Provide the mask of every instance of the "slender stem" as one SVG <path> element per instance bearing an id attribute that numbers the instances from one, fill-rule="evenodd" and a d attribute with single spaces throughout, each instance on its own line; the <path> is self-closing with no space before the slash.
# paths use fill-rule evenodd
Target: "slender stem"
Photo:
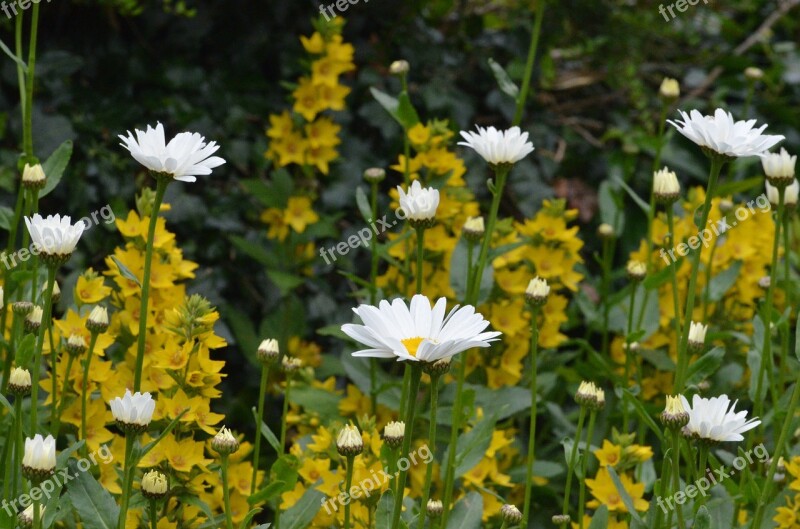
<path id="1" fill-rule="evenodd" d="M 39 13 L 40 3 L 33 3 L 27 69 L 27 78 L 25 86 L 26 90 L 26 101 L 24 109 L 24 149 L 27 156 L 32 157 L 33 153 L 32 124 L 32 113 L 34 84 L 38 30 Z"/>
<path id="2" fill-rule="evenodd" d="M 223 495 L 226 518 L 226 523 L 227 529 L 233 529 L 232 514 L 230 503 L 230 490 L 228 482 L 228 454 L 221 454 L 221 472 L 223 491 Z"/>
<path id="3" fill-rule="evenodd" d="M 414 429 L 414 420 L 416 408 L 416 399 L 419 389 L 421 374 L 421 367 L 419 362 L 413 362 L 405 368 L 411 371 L 407 405 L 405 419 L 405 432 L 400 457 L 408 458 L 410 448 Z M 402 506 L 408 467 L 406 465 L 406 470 L 400 470 L 392 515 L 392 529 L 398 529 Z M 455 447 L 451 447 L 451 452 L 455 451 Z"/>
<path id="4" fill-rule="evenodd" d="M 581 474 L 582 478 L 579 483 L 579 510 L 578 515 L 579 525 L 579 529 L 584 529 L 585 490 L 585 483 L 591 444 L 594 436 L 595 420 L 596 422 L 597 411 L 593 409 L 590 411 L 589 426 L 588 424 L 586 443 L 584 454 L 581 464 L 582 464 L 582 470 Z"/>
<path id="5" fill-rule="evenodd" d="M 702 251 L 699 247 L 692 255 L 690 276 L 682 328 L 684 331 L 681 335 L 678 350 L 678 363 L 673 393 L 680 393 L 684 385 L 685 372 L 688 366 L 688 331 L 692 318 L 694 308 L 699 265 Z M 711 157 L 711 165 L 707 189 L 699 226 L 701 230 L 706 226 L 710 212 L 712 200 L 720 172 L 726 161 L 717 155 Z"/>
<path id="6" fill-rule="evenodd" d="M 710 248 L 710 253 L 706 270 L 706 283 L 704 287 L 703 302 L 703 320 L 706 322 L 709 316 L 708 311 L 710 304 L 711 282 L 713 274 L 713 268 L 714 258 L 717 247 L 717 240 L 715 237 Z"/>
<path id="7" fill-rule="evenodd" d="M 440 374 L 431 374 L 431 398 L 429 426 L 429 442 L 431 454 L 435 454 L 436 448 L 436 434 L 437 420 L 438 398 L 438 389 Z M 433 457 L 430 462 L 426 464 L 426 471 L 420 513 L 420 519 L 418 525 L 418 529 L 424 529 L 427 515 L 427 504 L 430 496 L 432 481 L 433 465 Z"/>
<path id="8" fill-rule="evenodd" d="M 565 487 L 562 514 L 568 514 L 569 508 L 569 503 L 571 492 L 571 487 L 579 445 L 581 441 L 586 412 L 586 407 L 582 405 L 580 410 L 575 439 L 573 444 L 568 463 L 568 469 Z M 566 528 L 566 522 L 561 525 L 562 529 Z"/>
<path id="9" fill-rule="evenodd" d="M 494 168 L 496 180 L 494 183 L 493 198 L 483 240 L 481 246 L 473 282 L 466 301 L 470 305 L 476 305 L 478 301 L 484 268 L 487 262 L 488 254 L 499 210 L 500 203 L 507 177 L 510 171 L 510 167 L 498 166 Z"/>
<path id="10" fill-rule="evenodd" d="M 704 443 L 700 445 L 699 454 L 699 463 L 698 480 L 703 478 L 707 478 L 708 471 L 707 466 L 707 462 L 709 449 L 707 445 Z M 700 507 L 705 504 L 705 499 L 706 495 L 702 495 L 695 503 L 694 507 L 694 511 L 696 514 Z"/>
<path id="11" fill-rule="evenodd" d="M 370 281 L 370 304 L 374 306 L 377 302 L 377 282 L 378 262 L 377 235 L 372 240 L 370 248 L 371 252 Z M 377 358 L 369 358 L 370 370 L 370 393 L 371 415 L 377 416 L 377 373 L 378 365 Z M 372 219 L 377 219 L 378 214 L 377 210 L 378 182 L 372 181 L 370 186 L 371 190 L 371 196 L 370 200 Z"/>
<path id="12" fill-rule="evenodd" d="M 20 318 L 19 318 L 14 314 L 12 315 L 11 338 L 4 346 L 6 350 L 6 357 L 3 369 L 3 378 L 0 393 L 6 394 L 12 366 L 14 359 L 14 351 L 16 346 L 18 333 L 19 323 Z M 5 317 L 7 311 L 3 305 L 0 310 L 3 314 L 2 318 L 3 318 L 2 324 L 5 324 Z M 5 294 L 8 295 L 7 291 Z M 5 328 L 4 326 L 0 328 Z"/>
<path id="13" fill-rule="evenodd" d="M 794 387 L 781 432 L 773 452 L 771 461 L 757 507 L 754 516 L 754 523 L 750 526 L 756 528 L 761 526 L 765 508 L 769 503 L 773 483 L 778 464 L 786 445 L 800 397 L 800 377 Z"/>
<path id="14" fill-rule="evenodd" d="M 613 256 L 612 248 L 613 244 L 611 238 L 607 237 L 602 239 L 602 267 L 601 290 L 603 301 L 603 320 L 601 353 L 604 357 L 608 355 L 609 341 L 609 332 L 608 327 L 610 312 L 610 304 L 609 297 L 611 268 Z"/>
<path id="15" fill-rule="evenodd" d="M 24 127 L 26 112 L 26 102 L 25 73 L 23 69 L 23 56 L 22 43 L 24 15 L 24 11 L 16 16 L 15 25 L 15 56 L 19 59 L 16 63 L 18 85 L 20 98 L 21 119 Z M 23 131 L 23 144 L 25 135 Z"/>
<path id="16" fill-rule="evenodd" d="M 44 336 L 50 325 L 52 305 L 52 298 L 53 286 L 55 282 L 56 267 L 51 264 L 48 268 L 48 279 L 44 303 L 44 309 L 42 318 L 38 333 L 32 369 L 31 415 L 30 416 L 30 435 L 36 434 L 38 424 L 37 415 L 39 402 L 38 396 Z"/>
<path id="17" fill-rule="evenodd" d="M 87 440 L 87 434 L 86 421 L 87 413 L 87 408 L 89 392 L 89 377 L 91 361 L 94 355 L 94 350 L 99 333 L 97 332 L 91 332 L 90 343 L 88 349 L 87 357 L 84 363 L 81 391 L 81 440 Z M 82 450 L 85 454 L 89 452 L 85 442 Z"/>
<path id="18" fill-rule="evenodd" d="M 64 408 L 65 396 L 69 386 L 69 377 L 76 355 L 68 354 L 66 373 L 62 384 L 61 397 L 59 400 L 58 406 L 55 405 L 55 399 L 53 405 L 55 420 L 51 421 L 52 425 L 51 433 L 57 440 L 60 428 L 60 418 Z M 53 369 L 55 372 L 55 365 Z"/>
<path id="19" fill-rule="evenodd" d="M 130 491 L 134 469 L 131 468 L 132 464 L 131 457 L 135 441 L 135 435 L 131 433 L 126 433 L 125 457 L 123 474 L 122 495 L 119 514 L 118 525 L 118 529 L 125 529 L 129 501 Z"/>
<path id="20" fill-rule="evenodd" d="M 673 444 L 672 457 L 673 455 L 673 467 L 672 471 L 673 475 L 673 484 L 672 491 L 673 499 L 680 490 L 680 451 L 681 435 L 678 429 L 674 429 L 672 432 Z M 675 509 L 677 513 L 678 523 L 678 529 L 685 529 L 685 522 L 683 516 L 682 506 L 677 504 Z"/>
<path id="21" fill-rule="evenodd" d="M 680 296 L 677 279 L 677 265 L 674 259 L 671 259 L 669 263 L 671 279 L 674 316 L 675 336 L 676 340 L 680 340 L 681 334 L 680 301 Z M 669 245 L 674 248 L 675 245 L 674 213 L 671 205 L 666 208 L 669 235 Z"/>
<path id="22" fill-rule="evenodd" d="M 166 177 L 161 176 L 157 178 L 157 185 L 155 197 L 151 211 L 147 237 L 143 277 L 141 289 L 141 301 L 139 319 L 139 327 L 136 362 L 134 374 L 134 391 L 140 391 L 147 331 L 147 322 L 150 287 L 150 278 L 155 234 L 160 207 L 169 181 Z"/>
<path id="23" fill-rule="evenodd" d="M 531 83 L 531 76 L 536 56 L 541 30 L 544 12 L 545 0 L 538 0 L 537 5 L 536 14 L 534 22 L 534 26 L 529 47 L 522 87 L 518 96 L 514 119 L 512 123 L 515 126 L 520 124 L 523 116 L 525 105 L 527 101 Z"/>
<path id="24" fill-rule="evenodd" d="M 531 409 L 527 458 L 526 481 L 523 509 L 522 527 L 527 529 L 530 512 L 530 505 L 533 481 L 533 471 L 535 456 L 536 421 L 537 415 L 538 393 L 537 369 L 538 365 L 538 342 L 539 336 L 538 323 L 539 307 L 535 305 L 531 305 L 531 331 L 530 354 L 530 387 Z"/>
<path id="25" fill-rule="evenodd" d="M 15 399 L 14 407 L 15 411 L 14 434 L 14 453 L 14 461 L 11 467 L 12 478 L 11 497 L 15 497 L 19 494 L 18 487 L 18 479 L 21 477 L 19 473 L 22 465 L 24 448 L 22 429 L 23 418 L 22 417 L 22 396 L 18 395 Z"/>
<path id="26" fill-rule="evenodd" d="M 346 468 L 345 491 L 344 489 L 345 494 L 349 494 L 352 486 L 353 470 L 355 456 L 347 456 Z M 344 529 L 350 529 L 351 505 L 351 501 L 346 501 L 344 509 Z"/>
<path id="27" fill-rule="evenodd" d="M 774 292 L 777 279 L 778 257 L 778 251 L 780 244 L 780 230 L 785 207 L 785 187 L 778 188 L 779 196 L 777 215 L 775 222 L 775 232 L 773 241 L 772 256 L 770 271 L 770 280 L 762 312 L 762 320 L 764 328 L 764 337 L 762 345 L 761 356 L 755 396 L 755 416 L 763 417 L 764 401 L 762 394 L 764 376 L 768 371 L 771 375 L 771 367 L 772 361 L 772 336 L 771 332 Z M 772 403 L 777 405 L 777 399 Z"/>
<path id="28" fill-rule="evenodd" d="M 250 494 L 254 494 L 257 484 L 257 478 L 259 466 L 261 439 L 263 435 L 261 429 L 261 422 L 264 421 L 264 410 L 266 397 L 266 393 L 270 367 L 269 363 L 262 364 L 262 370 L 259 391 L 257 410 L 257 414 L 256 435 L 254 449 L 253 472 L 251 483 L 251 489 Z"/>
<path id="29" fill-rule="evenodd" d="M 631 343 L 631 337 L 633 330 L 633 316 L 635 309 L 635 302 L 637 286 L 636 281 L 630 285 L 631 289 L 628 314 L 627 331 L 625 345 L 625 378 L 624 385 L 626 390 L 629 386 L 630 380 L 630 370 L 632 358 Z M 627 403 L 623 402 L 623 432 L 627 435 L 629 426 L 629 411 Z"/>
<path id="30" fill-rule="evenodd" d="M 792 289 L 790 288 L 791 268 L 791 249 L 790 230 L 791 224 L 789 210 L 788 208 L 784 211 L 783 224 L 784 264 L 784 289 L 786 297 L 786 306 L 793 307 L 793 302 Z M 784 392 L 786 388 L 786 376 L 790 371 L 788 365 L 788 353 L 790 345 L 791 326 L 787 323 L 786 327 L 782 335 L 782 344 L 780 352 L 779 387 L 780 394 Z"/>
<path id="31" fill-rule="evenodd" d="M 417 263 L 416 272 L 416 293 L 421 295 L 423 286 L 423 273 L 424 251 L 424 235 L 425 227 L 417 227 L 416 230 L 417 247 L 416 256 Z"/>
<path id="32" fill-rule="evenodd" d="M 32 504 L 33 506 L 33 529 L 41 529 L 42 525 L 41 522 L 42 522 L 41 518 L 40 505 L 38 500 L 33 500 Z"/>
<path id="33" fill-rule="evenodd" d="M 157 529 L 158 525 L 158 518 L 156 500 L 150 500 L 150 525 L 151 529 Z"/>
<path id="34" fill-rule="evenodd" d="M 292 380 L 291 375 L 287 375 L 282 413 L 280 442 L 281 454 L 285 453 L 285 448 L 287 429 L 287 418 L 289 405 L 291 384 Z"/>

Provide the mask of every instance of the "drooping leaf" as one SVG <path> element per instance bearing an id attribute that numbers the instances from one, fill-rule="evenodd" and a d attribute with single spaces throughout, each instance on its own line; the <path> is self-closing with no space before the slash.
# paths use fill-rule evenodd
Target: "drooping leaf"
<path id="1" fill-rule="evenodd" d="M 42 168 L 46 176 L 46 182 L 44 187 L 39 193 L 40 198 L 44 197 L 54 189 L 60 181 L 69 162 L 73 151 L 73 141 L 67 140 L 58 147 L 42 165 Z"/>
<path id="2" fill-rule="evenodd" d="M 141 288 L 141 282 L 130 269 L 125 266 L 117 257 L 112 255 L 111 258 L 119 270 L 121 275 L 127 279 L 132 281 Z"/>
<path id="3" fill-rule="evenodd" d="M 464 496 L 455 506 L 448 521 L 447 529 L 481 529 L 483 507 L 483 497 L 477 492 L 473 491 Z"/>
<path id="4" fill-rule="evenodd" d="M 77 468 L 73 468 L 74 479 L 67 483 L 67 494 L 73 506 L 80 517 L 84 529 L 116 529 L 119 515 L 119 507 L 109 492 L 88 472 L 78 472 Z"/>
<path id="5" fill-rule="evenodd" d="M 520 92 L 519 88 L 512 80 L 504 68 L 492 58 L 488 58 L 488 63 L 501 91 L 512 98 L 516 100 Z"/>

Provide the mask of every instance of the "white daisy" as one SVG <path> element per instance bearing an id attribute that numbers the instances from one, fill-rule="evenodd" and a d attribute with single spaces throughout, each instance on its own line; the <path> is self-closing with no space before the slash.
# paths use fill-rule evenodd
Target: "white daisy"
<path id="1" fill-rule="evenodd" d="M 477 126 L 477 132 L 467 131 L 460 131 L 461 136 L 467 141 L 457 143 L 473 149 L 490 164 L 513 164 L 524 158 L 534 150 L 532 143 L 528 141 L 528 132 L 521 132 L 520 128 L 516 126 L 502 132 L 494 127 L 484 128 Z"/>
<path id="2" fill-rule="evenodd" d="M 137 392 L 133 394 L 127 388 L 124 397 L 117 397 L 109 402 L 112 414 L 116 421 L 125 425 L 136 426 L 147 426 L 151 421 L 155 406 L 155 402 L 149 393 L 143 393 Z"/>
<path id="3" fill-rule="evenodd" d="M 212 169 L 225 163 L 224 159 L 212 155 L 220 148 L 214 141 L 207 144 L 204 137 L 197 133 L 185 132 L 178 134 L 166 144 L 163 125 L 159 122 L 154 130 L 149 124 L 146 131 L 135 130 L 136 137 L 128 130 L 128 136 L 118 135 L 122 141 L 121 145 L 126 148 L 137 161 L 151 171 L 167 174 L 176 180 L 187 182 L 196 182 L 196 176 L 211 174 Z"/>
<path id="4" fill-rule="evenodd" d="M 689 114 L 679 111 L 683 120 L 666 120 L 669 124 L 673 125 L 680 133 L 701 147 L 708 149 L 725 156 L 732 157 L 762 156 L 769 149 L 785 138 L 781 135 L 767 135 L 761 134 L 767 127 L 766 124 L 754 130 L 756 120 L 740 121 L 735 121 L 730 113 L 718 108 L 712 116 L 703 116 L 698 110 L 692 110 Z"/>
<path id="5" fill-rule="evenodd" d="M 723 442 L 744 440 L 741 434 L 758 426 L 762 422 L 757 418 L 747 420 L 747 411 L 734 412 L 734 409 L 738 401 L 731 403 L 727 395 L 723 395 L 709 399 L 694 395 L 691 407 L 684 396 L 680 396 L 684 408 L 689 414 L 689 421 L 683 430 L 686 434 L 713 441 Z"/>
<path id="6" fill-rule="evenodd" d="M 439 190 L 434 188 L 423 188 L 417 179 L 411 185 L 407 193 L 403 190 L 401 186 L 397 186 L 399 197 L 399 204 L 406 218 L 410 221 L 428 221 L 434 219 L 439 204 L 440 198 Z"/>
<path id="7" fill-rule="evenodd" d="M 32 240 L 41 250 L 42 254 L 62 257 L 71 255 L 75 248 L 86 226 L 81 220 L 73 225 L 69 216 L 51 215 L 44 218 L 37 213 L 30 217 L 25 217 L 25 221 Z"/>
<path id="8" fill-rule="evenodd" d="M 794 206 L 797 204 L 800 193 L 800 185 L 796 179 L 792 179 L 792 183 L 785 187 L 784 194 L 784 202 L 786 206 Z M 769 201 L 772 205 L 777 206 L 779 202 L 779 192 L 778 188 L 772 185 L 768 181 L 764 184 L 766 185 L 766 193 Z"/>
<path id="9" fill-rule="evenodd" d="M 36 471 L 52 471 L 56 466 L 56 445 L 54 437 L 49 434 L 45 439 L 41 434 L 37 434 L 32 438 L 26 438 L 24 445 L 24 452 L 22 464 L 25 469 Z"/>
<path id="10" fill-rule="evenodd" d="M 343 333 L 370 348 L 354 352 L 353 356 L 363 357 L 396 358 L 400 361 L 404 360 L 432 362 L 447 358 L 474 347 L 487 347 L 502 333 L 498 332 L 483 332 L 490 323 L 471 306 L 455 307 L 445 316 L 446 298 L 440 298 L 432 308 L 427 296 L 415 295 L 412 299 L 409 308 L 401 299 L 395 299 L 391 303 L 383 299 L 378 306 L 362 305 L 352 310 L 363 320 L 364 325 L 346 324 L 342 326 Z"/>

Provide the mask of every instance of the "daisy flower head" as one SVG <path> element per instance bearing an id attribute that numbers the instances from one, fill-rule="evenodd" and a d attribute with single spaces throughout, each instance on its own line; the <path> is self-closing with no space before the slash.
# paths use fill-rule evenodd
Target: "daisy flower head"
<path id="1" fill-rule="evenodd" d="M 684 409 L 689 413 L 689 423 L 683 428 L 684 435 L 714 442 L 723 442 L 740 441 L 744 439 L 741 434 L 758 426 L 761 422 L 758 418 L 747 419 L 747 411 L 735 412 L 734 408 L 738 401 L 731 402 L 727 395 L 710 398 L 703 398 L 696 394 L 693 398 L 691 406 L 684 396 L 680 396 Z"/>
<path id="2" fill-rule="evenodd" d="M 515 126 L 509 129 L 502 131 L 492 127 L 484 128 L 477 126 L 477 132 L 465 131 L 459 132 L 465 141 L 457 144 L 473 148 L 489 165 L 508 165 L 513 164 L 523 159 L 534 150 L 533 144 L 528 141 L 528 133 Z"/>
<path id="3" fill-rule="evenodd" d="M 353 352 L 354 357 L 395 358 L 399 361 L 419 361 L 431 363 L 448 358 L 474 347 L 486 348 L 500 336 L 501 332 L 484 332 L 490 323 L 471 306 L 455 307 L 446 315 L 446 298 L 439 298 L 433 306 L 426 296 L 418 294 L 413 297 L 409 305 L 397 298 L 391 302 L 384 300 L 378 306 L 362 305 L 352 310 L 362 319 L 363 324 L 346 324 L 341 327 L 343 332 L 368 348 Z"/>
<path id="4" fill-rule="evenodd" d="M 698 110 L 693 110 L 689 113 L 679 110 L 682 119 L 666 121 L 683 135 L 702 148 L 706 154 L 717 155 L 729 159 L 752 156 L 762 156 L 771 148 L 784 139 L 783 135 L 767 135 L 761 133 L 766 129 L 767 124 L 755 129 L 756 120 L 736 121 L 730 113 L 718 108 L 713 115 L 704 116 Z"/>
<path id="5" fill-rule="evenodd" d="M 49 215 L 45 218 L 38 213 L 30 217 L 25 217 L 25 222 L 33 243 L 40 248 L 44 260 L 51 264 L 63 264 L 73 252 L 86 226 L 83 222 L 79 221 L 73 225 L 69 216 Z"/>
<path id="6" fill-rule="evenodd" d="M 427 188 L 423 188 L 419 181 L 415 180 L 411 185 L 406 193 L 401 186 L 397 186 L 400 208 L 408 221 L 414 226 L 431 227 L 435 221 L 435 216 L 440 200 L 440 195 L 439 190 L 432 187 Z"/>
<path id="7" fill-rule="evenodd" d="M 209 175 L 213 169 L 225 163 L 224 159 L 213 155 L 220 147 L 214 142 L 206 143 L 205 138 L 198 133 L 184 132 L 178 134 L 167 143 L 165 137 L 163 125 L 159 122 L 154 129 L 149 124 L 146 131 L 135 129 L 135 135 L 129 131 L 127 136 L 118 135 L 122 141 L 121 145 L 128 150 L 134 159 L 148 169 L 159 175 L 165 175 L 171 179 L 187 182 L 196 182 L 196 176 Z"/>

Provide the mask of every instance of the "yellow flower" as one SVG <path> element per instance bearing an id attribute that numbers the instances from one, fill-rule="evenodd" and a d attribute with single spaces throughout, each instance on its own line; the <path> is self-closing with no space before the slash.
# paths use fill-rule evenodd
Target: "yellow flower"
<path id="1" fill-rule="evenodd" d="M 285 212 L 285 221 L 296 233 L 303 233 L 308 225 L 316 223 L 319 219 L 318 215 L 313 211 L 310 198 L 306 197 L 290 197 Z"/>
<path id="2" fill-rule="evenodd" d="M 408 137 L 412 144 L 416 147 L 426 144 L 430 140 L 431 136 L 431 132 L 430 128 L 426 126 L 421 123 L 418 123 L 408 130 Z"/>
<path id="3" fill-rule="evenodd" d="M 585 482 L 595 499 L 588 502 L 587 507 L 595 509 L 602 505 L 606 505 L 610 511 L 628 512 L 610 475 L 606 468 L 602 467 L 598 470 L 595 479 L 586 479 Z M 645 484 L 636 484 L 625 474 L 618 476 L 624 488 L 631 498 L 633 502 L 634 508 L 638 511 L 643 511 L 647 509 L 649 504 L 643 497 Z"/>
<path id="4" fill-rule="evenodd" d="M 611 466 L 614 467 L 620 462 L 621 456 L 621 447 L 612 443 L 605 439 L 603 442 L 602 448 L 598 449 L 593 452 L 597 458 L 601 467 Z"/>
<path id="5" fill-rule="evenodd" d="M 353 70 L 356 67 L 351 63 L 341 62 L 329 57 L 325 57 L 317 60 L 312 63 L 312 84 L 317 85 L 324 85 L 330 87 L 337 87 L 339 75 L 345 72 Z"/>
<path id="6" fill-rule="evenodd" d="M 75 289 L 75 299 L 77 304 L 92 304 L 100 302 L 110 295 L 112 289 L 104 285 L 104 278 L 96 275 L 91 267 L 78 277 Z"/>
<path id="7" fill-rule="evenodd" d="M 338 156 L 338 152 L 334 148 L 326 146 L 321 146 L 317 147 L 311 147 L 307 150 L 306 155 L 305 164 L 307 165 L 316 167 L 322 174 L 327 175 L 329 174 L 329 163 L 335 160 Z"/>
<path id="8" fill-rule="evenodd" d="M 315 31 L 310 38 L 303 36 L 299 37 L 304 48 L 308 53 L 313 54 L 322 54 L 325 48 L 325 43 L 320 33 Z"/>
<path id="9" fill-rule="evenodd" d="M 308 121 L 313 121 L 317 114 L 325 108 L 325 106 L 318 95 L 319 90 L 312 82 L 310 78 L 304 77 L 299 80 L 298 86 L 292 94 L 295 100 L 293 110 L 304 117 Z"/>
<path id="10" fill-rule="evenodd" d="M 270 127 L 267 131 L 267 136 L 274 140 L 278 140 L 286 136 L 294 131 L 294 123 L 291 115 L 288 111 L 284 111 L 280 114 L 269 115 Z"/>
<path id="11" fill-rule="evenodd" d="M 341 130 L 340 126 L 327 117 L 322 117 L 311 123 L 307 124 L 304 130 L 309 144 L 312 148 L 327 147 L 333 147 L 341 143 L 338 135 Z"/>

